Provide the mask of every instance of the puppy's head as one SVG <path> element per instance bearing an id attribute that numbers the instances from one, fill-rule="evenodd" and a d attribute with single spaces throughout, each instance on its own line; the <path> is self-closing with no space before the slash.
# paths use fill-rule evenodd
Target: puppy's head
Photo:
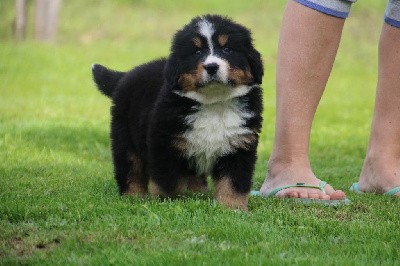
<path id="1" fill-rule="evenodd" d="M 258 84 L 262 84 L 263 68 L 259 52 L 255 50 L 252 43 L 251 34 L 249 30 L 227 18 L 216 15 L 206 15 L 204 16 L 195 18 L 181 30 L 175 34 L 171 50 L 171 54 L 169 58 L 165 73 L 168 82 L 182 94 L 193 92 L 200 93 L 207 87 L 217 87 L 221 85 L 231 89 Z"/>

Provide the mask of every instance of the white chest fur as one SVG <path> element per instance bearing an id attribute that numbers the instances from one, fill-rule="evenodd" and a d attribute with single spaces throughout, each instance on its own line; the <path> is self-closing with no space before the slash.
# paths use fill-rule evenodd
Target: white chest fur
<path id="1" fill-rule="evenodd" d="M 196 165 L 198 174 L 210 174 L 211 171 L 219 157 L 232 153 L 236 147 L 240 146 L 243 140 L 242 136 L 246 134 L 252 133 L 252 131 L 244 126 L 247 119 L 253 116 L 252 112 L 247 111 L 244 103 L 240 103 L 237 99 L 230 99 L 226 101 L 210 104 L 201 104 L 198 111 L 186 117 L 186 124 L 192 127 L 182 135 L 189 145 L 185 155 Z"/>

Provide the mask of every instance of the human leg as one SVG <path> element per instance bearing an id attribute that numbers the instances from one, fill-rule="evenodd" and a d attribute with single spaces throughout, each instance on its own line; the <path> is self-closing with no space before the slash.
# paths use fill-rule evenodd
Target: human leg
<path id="1" fill-rule="evenodd" d="M 378 78 L 375 107 L 371 130 L 370 138 L 366 156 L 359 180 L 359 189 L 364 192 L 372 192 L 382 194 L 397 186 L 400 186 L 400 1 L 392 1 L 388 6 L 387 13 L 390 8 L 390 4 L 397 4 L 396 9 L 397 13 L 390 12 L 390 17 L 386 16 L 382 29 L 379 46 L 379 55 Z M 400 191 L 395 195 L 400 196 Z"/>
<path id="2" fill-rule="evenodd" d="M 312 171 L 309 160 L 308 152 L 310 132 L 315 112 L 330 74 L 339 44 L 344 23 L 344 19 L 324 14 L 293 1 L 289 1 L 286 8 L 282 25 L 278 52 L 277 75 L 277 108 L 276 127 L 274 147 L 269 161 L 268 174 L 260 190 L 265 196 L 278 187 L 298 183 L 304 183 L 317 186 L 321 182 Z M 325 186 L 326 194 L 317 189 L 303 187 L 299 188 L 290 188 L 279 191 L 276 196 L 281 197 L 330 199 L 345 199 L 345 194 L 340 190 L 335 191 L 330 185 Z"/>

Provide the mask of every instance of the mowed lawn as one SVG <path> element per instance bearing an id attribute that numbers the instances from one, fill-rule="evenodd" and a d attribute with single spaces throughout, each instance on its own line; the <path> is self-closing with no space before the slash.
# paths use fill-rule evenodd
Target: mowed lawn
<path id="1" fill-rule="evenodd" d="M 167 55 L 173 33 L 196 15 L 207 13 L 225 14 L 252 29 L 255 45 L 262 54 L 266 72 L 263 80 L 265 113 L 253 188 L 258 190 L 265 176 L 274 134 L 275 106 L 275 68 L 279 29 L 285 1 L 255 1 L 207 0 L 201 1 L 145 0 L 91 1 L 65 0 L 60 17 L 58 41 L 54 44 L 42 44 L 33 40 L 31 24 L 26 43 L 15 43 L 10 35 L 14 1 L 0 1 L 0 265 L 26 264 L 35 265 L 283 265 L 400 265 L 400 200 L 393 198 L 374 195 L 357 195 L 348 191 L 349 185 L 357 180 L 367 145 L 374 101 L 377 63 L 377 45 L 386 1 L 362 0 L 355 5 L 344 29 L 343 40 L 331 77 L 314 122 L 310 150 L 311 162 L 317 176 L 346 191 L 353 204 L 336 208 L 320 206 L 306 206 L 283 200 L 250 198 L 249 212 L 237 212 L 220 207 L 212 200 L 212 195 L 188 195 L 172 202 L 119 196 L 113 177 L 109 136 L 109 100 L 97 91 L 91 79 L 91 63 L 100 63 L 119 70 L 127 70 L 135 65 Z M 33 6 L 31 6 L 29 22 L 33 21 Z"/>

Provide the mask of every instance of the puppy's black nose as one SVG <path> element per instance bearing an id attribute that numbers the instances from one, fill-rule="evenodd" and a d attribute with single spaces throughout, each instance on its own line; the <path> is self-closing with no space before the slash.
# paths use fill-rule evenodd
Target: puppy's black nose
<path id="1" fill-rule="evenodd" d="M 212 63 L 204 65 L 205 70 L 206 70 L 209 75 L 213 75 L 216 74 L 219 68 L 219 65 L 216 63 Z"/>

